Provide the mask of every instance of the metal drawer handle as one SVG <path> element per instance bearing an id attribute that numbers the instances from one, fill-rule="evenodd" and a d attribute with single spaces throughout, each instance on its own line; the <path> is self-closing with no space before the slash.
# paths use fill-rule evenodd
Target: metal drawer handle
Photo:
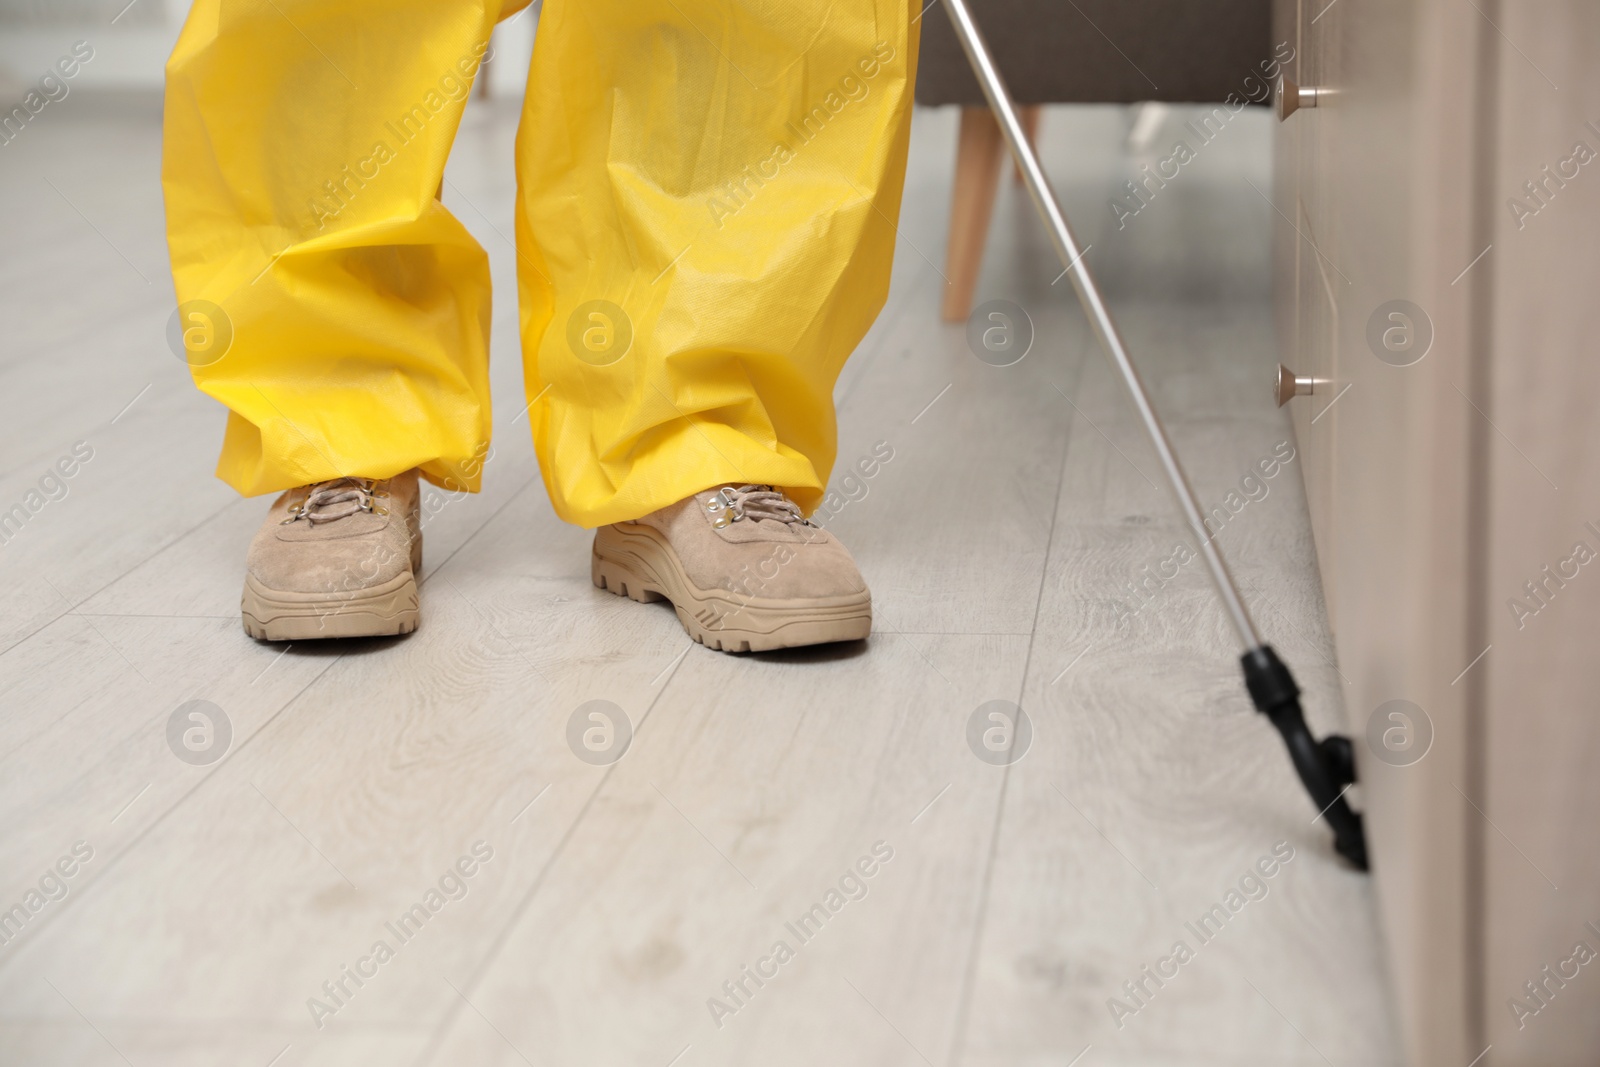
<path id="1" fill-rule="evenodd" d="M 1286 75 L 1280 75 L 1277 87 L 1276 100 L 1277 113 L 1280 121 L 1284 121 L 1297 110 L 1305 108 L 1317 108 L 1320 97 L 1328 92 L 1324 89 L 1299 86 Z"/>
<path id="2" fill-rule="evenodd" d="M 1281 407 L 1297 396 L 1313 395 L 1316 385 L 1326 383 L 1314 378 L 1298 376 L 1280 363 L 1276 377 L 1275 392 L 1277 406 Z"/>

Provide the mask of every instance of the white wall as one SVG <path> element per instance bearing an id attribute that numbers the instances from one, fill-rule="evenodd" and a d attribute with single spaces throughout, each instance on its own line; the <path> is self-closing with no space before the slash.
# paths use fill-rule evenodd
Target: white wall
<path id="1" fill-rule="evenodd" d="M 0 0 L 0 86 L 6 89 L 5 102 L 50 69 L 77 41 L 86 41 L 94 51 L 93 57 L 71 81 L 74 88 L 160 91 L 163 64 L 172 47 L 188 5 L 180 0 L 129 0 Z"/>

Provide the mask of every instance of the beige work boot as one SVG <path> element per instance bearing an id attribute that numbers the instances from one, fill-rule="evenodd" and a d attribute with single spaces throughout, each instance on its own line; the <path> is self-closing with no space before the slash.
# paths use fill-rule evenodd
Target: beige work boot
<path id="1" fill-rule="evenodd" d="M 593 584 L 641 602 L 668 599 L 691 638 L 712 648 L 730 652 L 758 651 L 867 638 L 871 628 L 871 596 L 849 552 L 828 532 L 802 518 L 796 505 L 766 485 L 727 486 L 707 490 L 639 519 L 597 529 L 592 556 Z"/>
<path id="2" fill-rule="evenodd" d="M 291 490 L 279 496 L 250 546 L 241 609 L 244 628 L 254 638 L 277 641 L 404 634 L 417 629 L 420 617 L 416 576 L 422 564 L 418 475 L 413 469 L 387 480 L 338 478 Z"/>

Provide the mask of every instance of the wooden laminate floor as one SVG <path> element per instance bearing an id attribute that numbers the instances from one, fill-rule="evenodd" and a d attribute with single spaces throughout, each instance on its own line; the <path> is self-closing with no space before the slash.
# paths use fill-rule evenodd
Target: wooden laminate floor
<path id="1" fill-rule="evenodd" d="M 474 102 L 451 164 L 445 199 L 490 250 L 497 287 L 493 345 L 498 435 L 480 497 L 437 497 L 427 523 L 423 628 L 406 639 L 275 648 L 245 638 L 237 614 L 243 549 L 265 510 L 212 478 L 223 411 L 193 389 L 162 336 L 171 310 L 158 179 L 159 124 L 148 105 L 73 97 L 0 158 L 0 511 L 23 498 L 80 441 L 93 455 L 0 551 L 0 908 L 24 908 L 0 954 L 0 1063 L 23 1065 L 617 1065 L 1353 1065 L 1399 1061 L 1370 880 L 1339 864 L 1274 735 L 1245 700 L 1229 630 L 1196 563 L 1153 585 L 1148 604 L 1129 590 L 1184 539 L 1156 466 L 1018 189 L 1001 191 L 979 295 L 1025 306 L 1038 335 L 1028 358 L 1002 369 L 975 360 L 960 329 L 937 322 L 955 114 L 919 112 L 891 298 L 839 383 L 840 464 L 892 449 L 830 524 L 855 553 L 876 595 L 871 640 L 841 649 L 731 658 L 690 644 L 668 608 L 617 599 L 590 586 L 587 533 L 558 522 L 543 494 L 521 410 L 511 229 L 513 103 Z M 1053 109 L 1044 122 L 1043 151 L 1206 505 L 1245 499 L 1220 536 L 1267 635 L 1297 672 L 1319 731 L 1343 714 L 1297 465 L 1239 488 L 1258 460 L 1293 444 L 1266 386 L 1275 359 L 1269 292 L 1268 115 L 1244 115 L 1120 231 L 1106 201 L 1133 171 L 1122 108 Z M 620 706 L 634 731 L 625 757 L 604 766 L 578 760 L 566 741 L 573 710 L 594 699 Z M 1020 702 L 1032 725 L 1029 751 L 1009 766 L 979 760 L 967 742 L 974 710 L 994 700 Z M 174 709 L 195 699 L 220 707 L 232 731 L 222 758 L 203 766 L 176 759 L 166 733 Z"/>

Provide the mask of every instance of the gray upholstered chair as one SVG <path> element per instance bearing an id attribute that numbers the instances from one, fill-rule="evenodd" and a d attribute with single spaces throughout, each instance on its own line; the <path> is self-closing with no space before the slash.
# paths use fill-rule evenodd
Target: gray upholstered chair
<path id="1" fill-rule="evenodd" d="M 1263 65 L 1274 58 L 1269 0 L 968 0 L 1033 137 L 1043 103 L 1224 102 L 1231 94 L 1263 103 L 1270 95 Z M 969 314 L 1004 154 L 1003 140 L 940 4 L 933 4 L 922 19 L 921 57 L 916 89 L 918 104 L 962 106 L 947 256 L 948 285 L 941 314 L 948 321 L 961 321 Z"/>

